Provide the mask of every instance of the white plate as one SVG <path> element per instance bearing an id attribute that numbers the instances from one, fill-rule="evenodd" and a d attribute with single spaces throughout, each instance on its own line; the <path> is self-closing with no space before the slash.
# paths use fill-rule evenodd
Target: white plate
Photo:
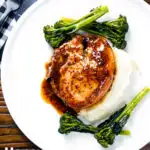
<path id="1" fill-rule="evenodd" d="M 137 61 L 144 76 L 144 79 L 147 79 L 147 82 L 150 86 L 150 71 L 149 67 L 150 63 L 150 43 L 149 39 L 150 31 L 150 8 L 144 2 L 136 0 L 77 0 L 73 1 L 69 0 L 55 0 L 47 1 L 49 0 L 42 1 L 40 0 L 35 4 L 22 16 L 8 41 L 4 53 L 2 61 L 2 86 L 6 102 L 11 114 L 12 114 L 13 118 L 22 131 L 36 144 L 43 149 L 52 150 L 84 150 L 82 149 L 91 150 L 100 150 L 102 148 L 93 137 L 92 135 L 88 134 L 71 133 L 70 135 L 65 136 L 58 133 L 57 130 L 59 126 L 59 119 L 60 117 L 52 107 L 44 102 L 43 101 L 40 95 L 40 88 L 41 82 L 44 77 L 45 73 L 44 65 L 49 59 L 52 54 L 52 50 L 45 41 L 42 29 L 45 24 L 52 24 L 62 16 L 72 17 L 76 18 L 88 13 L 90 9 L 103 4 L 108 4 L 110 11 L 109 15 L 106 15 L 105 19 L 111 18 L 115 18 L 120 14 L 126 15 L 130 26 L 130 29 L 127 37 L 128 43 L 127 49 L 130 55 Z M 133 132 L 130 138 L 118 136 L 115 143 L 116 146 L 113 146 L 109 149 L 128 150 L 138 149 L 145 144 L 150 141 L 150 121 L 149 117 L 150 111 L 149 107 L 150 105 L 150 100 L 146 97 L 128 124 L 133 124 L 129 129 Z"/>

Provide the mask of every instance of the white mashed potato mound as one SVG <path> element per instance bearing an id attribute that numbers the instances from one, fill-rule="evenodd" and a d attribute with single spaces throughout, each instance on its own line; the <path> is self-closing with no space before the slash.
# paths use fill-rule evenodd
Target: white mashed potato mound
<path id="1" fill-rule="evenodd" d="M 130 82 L 130 75 L 132 72 L 132 62 L 130 58 L 126 52 L 121 50 L 115 49 L 114 51 L 116 59 L 117 70 L 115 78 L 111 89 L 105 97 L 103 101 L 89 108 L 84 109 L 79 112 L 79 116 L 84 118 L 85 119 L 90 122 L 94 122 L 100 120 L 102 120 L 108 117 L 113 113 L 115 112 L 120 108 L 126 103 L 125 99 L 121 98 L 122 97 L 124 92 L 128 86 Z"/>

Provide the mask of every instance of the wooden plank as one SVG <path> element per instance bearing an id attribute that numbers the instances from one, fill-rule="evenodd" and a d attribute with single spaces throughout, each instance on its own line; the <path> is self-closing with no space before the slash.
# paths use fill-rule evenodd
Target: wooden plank
<path id="1" fill-rule="evenodd" d="M 4 125 L 15 124 L 11 116 L 9 115 L 11 114 L 0 114 L 0 125 Z"/>
<path id="2" fill-rule="evenodd" d="M 2 135 L 4 136 L 0 136 L 0 143 L 11 143 L 24 142 L 28 142 L 29 140 L 25 137 L 27 136 L 21 135 Z"/>
<path id="3" fill-rule="evenodd" d="M 5 106 L 0 106 L 0 113 L 9 113 L 8 108 Z"/>
<path id="4" fill-rule="evenodd" d="M 5 101 L 0 101 L 0 106 L 6 106 L 6 105 Z"/>
<path id="5" fill-rule="evenodd" d="M 34 148 L 34 150 L 41 150 L 39 149 L 35 146 L 35 145 L 30 142 L 22 142 L 18 143 L 2 143 L 0 144 L 0 148 L 10 147 L 8 148 L 12 147 L 16 149 L 17 148 L 23 148 L 28 149 L 26 148 L 30 149 L 28 148 Z"/>
<path id="6" fill-rule="evenodd" d="M 0 101 L 4 101 L 4 98 L 1 94 L 0 99 Z"/>
<path id="7" fill-rule="evenodd" d="M 0 95 L 3 96 L 3 93 L 1 89 L 0 91 Z"/>
<path id="8" fill-rule="evenodd" d="M 9 128 L 7 127 L 2 127 L 4 128 L 0 128 L 0 136 L 5 135 L 23 135 L 23 134 L 19 129 L 14 127 L 15 128 L 11 127 Z"/>
<path id="9" fill-rule="evenodd" d="M 0 124 L 0 128 L 19 128 L 15 125 L 17 124 Z"/>

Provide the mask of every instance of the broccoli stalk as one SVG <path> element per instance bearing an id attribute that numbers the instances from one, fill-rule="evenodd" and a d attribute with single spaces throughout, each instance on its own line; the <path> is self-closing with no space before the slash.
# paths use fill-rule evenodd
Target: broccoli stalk
<path id="1" fill-rule="evenodd" d="M 90 133 L 94 134 L 98 132 L 99 130 L 99 128 L 91 125 L 86 125 L 80 120 L 75 116 L 72 115 L 68 112 L 67 112 L 64 114 L 63 115 L 60 120 L 60 128 L 58 129 L 59 133 L 63 134 L 67 134 L 73 131 L 78 132 Z M 122 130 L 120 134 L 123 135 L 130 135 L 130 131 L 126 130 Z M 122 110 L 121 108 L 120 111 L 116 111 L 118 112 L 116 113 L 109 118 L 114 118 L 114 116 L 118 115 L 121 110 L 122 111 Z"/>
<path id="2" fill-rule="evenodd" d="M 106 120 L 102 123 L 96 127 L 91 125 L 86 125 L 75 116 L 74 116 L 67 112 L 68 113 L 63 114 L 63 115 L 60 119 L 60 126 L 58 130 L 60 134 L 67 134 L 73 131 L 78 132 L 90 133 L 94 134 L 94 136 L 101 145 L 106 148 L 114 143 L 115 136 L 119 134 L 122 135 L 129 135 L 130 133 L 130 132 L 126 130 L 122 130 L 124 126 L 129 118 L 132 112 L 137 105 L 142 99 L 149 91 L 150 89 L 147 87 L 145 87 L 142 91 L 137 94 L 133 100 L 119 110 L 117 111 Z"/>
<path id="3" fill-rule="evenodd" d="M 113 144 L 114 140 L 116 135 L 120 134 L 124 126 L 127 122 L 127 121 L 129 118 L 134 109 L 137 105 L 142 99 L 149 91 L 149 88 L 145 87 L 144 89 L 133 98 L 133 100 L 126 105 L 123 110 L 118 116 L 113 118 L 114 119 L 111 119 L 104 123 L 97 127 L 99 127 L 99 132 L 95 133 L 95 135 L 94 135 L 97 140 L 103 147 L 107 148 L 108 146 Z"/>
<path id="4" fill-rule="evenodd" d="M 107 21 L 100 23 L 95 21 L 90 24 L 86 25 L 88 26 L 83 26 L 82 30 L 86 31 L 86 32 L 102 36 L 106 38 L 112 42 L 113 46 L 114 46 L 120 49 L 124 49 L 126 46 L 127 42 L 125 40 L 125 36 L 127 32 L 129 27 L 127 21 L 126 17 L 120 15 L 118 18 L 112 21 Z M 59 21 L 54 24 L 55 28 L 63 27 L 68 25 L 69 24 L 73 22 L 75 22 L 75 20 L 68 18 L 64 18 L 64 17 Z"/>
<path id="5" fill-rule="evenodd" d="M 92 133 L 93 133 L 93 134 L 98 132 L 99 131 L 98 128 L 95 127 L 91 125 L 86 125 L 80 120 L 75 116 L 72 115 L 68 112 L 64 114 L 60 119 L 60 128 L 58 129 L 59 133 L 63 134 L 67 134 L 73 131 L 77 132 Z"/>
<path id="6" fill-rule="evenodd" d="M 91 11 L 90 13 L 84 16 L 78 20 L 75 21 L 65 26 L 61 27 L 54 28 L 56 27 L 54 26 L 48 26 L 50 25 L 45 26 L 43 30 L 44 30 L 45 38 L 48 43 L 54 48 L 56 48 L 60 46 L 64 41 L 68 40 L 71 36 L 71 34 L 75 33 L 77 31 L 87 25 L 96 20 L 100 17 L 104 15 L 104 14 L 108 12 L 108 7 L 106 6 L 101 6 L 99 7 L 98 7 L 92 10 Z"/>
<path id="7" fill-rule="evenodd" d="M 124 135 L 129 136 L 131 134 L 129 130 L 122 130 L 120 133 L 120 135 Z"/>

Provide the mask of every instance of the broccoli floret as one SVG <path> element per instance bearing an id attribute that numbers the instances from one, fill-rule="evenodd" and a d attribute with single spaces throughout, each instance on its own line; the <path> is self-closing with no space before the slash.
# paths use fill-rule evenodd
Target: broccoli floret
<path id="1" fill-rule="evenodd" d="M 124 49 L 126 46 L 127 42 L 125 40 L 125 36 L 127 32 L 129 27 L 127 21 L 126 17 L 120 15 L 116 20 L 112 21 L 106 21 L 101 23 L 97 22 L 96 21 L 92 23 L 92 24 L 88 26 L 90 27 L 84 27 L 85 31 L 96 34 L 100 35 L 105 37 L 112 42 L 113 46 L 114 46 L 120 49 Z"/>
<path id="2" fill-rule="evenodd" d="M 75 116 L 72 115 L 68 112 L 66 113 L 61 117 L 60 122 L 60 128 L 58 129 L 59 133 L 63 134 L 67 134 L 73 131 L 78 132 L 90 133 L 94 133 L 98 132 L 98 129 L 95 127 L 91 125 L 86 125 L 80 120 Z"/>

